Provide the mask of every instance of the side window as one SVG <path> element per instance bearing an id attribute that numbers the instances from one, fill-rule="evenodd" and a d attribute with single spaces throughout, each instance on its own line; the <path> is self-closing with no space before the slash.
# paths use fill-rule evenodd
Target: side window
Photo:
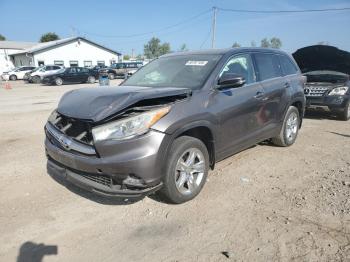
<path id="1" fill-rule="evenodd" d="M 283 75 L 290 75 L 295 74 L 299 71 L 298 70 L 295 65 L 291 60 L 291 59 L 284 55 L 279 55 L 279 58 L 283 73 L 285 74 Z"/>
<path id="2" fill-rule="evenodd" d="M 262 81 L 273 78 L 282 76 L 281 75 L 280 68 L 279 69 L 278 61 L 275 56 L 276 55 L 264 53 L 255 53 L 254 56 L 256 63 L 257 69 L 257 73 L 259 77 L 259 80 Z"/>
<path id="3" fill-rule="evenodd" d="M 238 55 L 231 58 L 228 61 L 221 72 L 220 71 L 219 77 L 220 77 L 225 74 L 234 74 L 245 77 L 246 83 L 247 84 L 254 83 L 255 81 L 255 75 L 251 57 L 249 54 L 241 54 L 243 55 Z"/>
<path id="4" fill-rule="evenodd" d="M 76 73 L 77 72 L 75 67 L 71 67 L 69 72 L 72 73 Z"/>

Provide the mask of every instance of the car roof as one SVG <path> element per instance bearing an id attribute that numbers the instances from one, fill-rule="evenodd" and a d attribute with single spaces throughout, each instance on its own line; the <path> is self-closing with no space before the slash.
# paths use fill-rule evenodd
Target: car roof
<path id="1" fill-rule="evenodd" d="M 250 51 L 251 52 L 265 52 L 280 54 L 286 54 L 285 52 L 277 49 L 268 48 L 248 47 L 244 47 L 240 48 L 235 48 L 215 49 L 197 50 L 193 51 L 177 52 L 167 54 L 162 56 L 163 57 L 175 56 L 182 55 L 220 55 L 231 54 Z"/>

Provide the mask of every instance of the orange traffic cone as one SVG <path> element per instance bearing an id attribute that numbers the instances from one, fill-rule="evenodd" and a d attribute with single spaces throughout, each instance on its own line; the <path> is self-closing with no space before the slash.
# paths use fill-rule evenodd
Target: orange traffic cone
<path id="1" fill-rule="evenodd" d="M 8 90 L 11 89 L 12 89 L 11 84 L 7 81 L 6 80 L 4 88 Z"/>

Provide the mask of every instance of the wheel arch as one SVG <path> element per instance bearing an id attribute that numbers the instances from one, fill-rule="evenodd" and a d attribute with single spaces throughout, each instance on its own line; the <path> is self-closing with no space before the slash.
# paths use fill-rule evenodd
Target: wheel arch
<path id="1" fill-rule="evenodd" d="M 182 136 L 188 136 L 196 138 L 202 141 L 205 145 L 208 151 L 210 163 L 210 168 L 214 170 L 215 162 L 215 133 L 213 130 L 212 124 L 207 121 L 197 121 L 183 126 L 174 132 L 171 136 L 172 138 L 170 143 L 169 144 L 169 148 L 174 140 Z"/>

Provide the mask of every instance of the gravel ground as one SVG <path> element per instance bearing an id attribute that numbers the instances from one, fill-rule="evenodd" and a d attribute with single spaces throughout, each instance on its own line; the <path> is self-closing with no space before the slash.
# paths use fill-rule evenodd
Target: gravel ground
<path id="1" fill-rule="evenodd" d="M 98 85 L 43 86 L 13 81 L 11 91 L 0 87 L 0 163 L 0 261 L 53 261 L 350 261 L 350 122 L 337 121 L 332 116 L 313 113 L 306 118 L 295 145 L 289 148 L 281 148 L 265 144 L 261 144 L 244 151 L 217 164 L 216 169 L 210 173 L 208 181 L 200 195 L 192 201 L 181 205 L 170 205 L 163 203 L 156 197 L 148 197 L 134 203 L 101 199 L 72 187 L 66 188 L 52 180 L 47 174 L 43 143 L 44 139 L 43 127 L 49 114 L 55 108 L 62 93 L 72 89 Z M 119 80 L 114 80 L 113 84 L 118 84 Z"/>

